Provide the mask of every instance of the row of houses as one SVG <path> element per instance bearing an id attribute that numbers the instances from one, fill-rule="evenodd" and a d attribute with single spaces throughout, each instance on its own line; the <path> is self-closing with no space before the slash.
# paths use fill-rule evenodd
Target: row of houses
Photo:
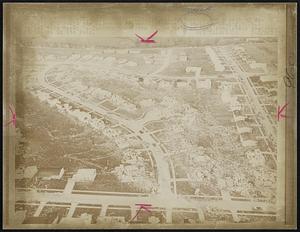
<path id="1" fill-rule="evenodd" d="M 213 49 L 214 48 L 212 48 L 208 46 L 206 46 L 205 49 L 206 52 L 209 56 L 214 65 L 215 69 L 215 71 L 217 71 L 221 72 L 225 70 L 225 68 L 220 59 L 216 53 Z"/>
<path id="2" fill-rule="evenodd" d="M 93 215 L 86 213 L 81 214 L 79 217 L 61 217 L 61 216 L 56 214 L 56 213 L 50 216 L 34 216 L 26 217 L 26 212 L 27 211 L 23 210 L 21 211 L 17 211 L 15 214 L 15 223 L 20 224 L 57 224 L 69 226 L 71 225 L 74 226 L 83 226 L 93 224 L 108 224 L 112 225 L 121 224 L 127 223 L 125 222 L 128 221 L 128 215 L 127 218 L 124 216 L 113 216 L 115 215 L 107 216 L 103 216 L 101 215 L 97 216 L 96 220 L 93 223 Z M 161 221 L 159 217 L 153 216 L 149 216 L 148 218 L 148 222 L 152 224 L 156 224 L 160 222 Z M 129 212 L 128 214 L 131 216 Z"/>
<path id="3" fill-rule="evenodd" d="M 261 134 L 253 130 L 253 125 L 255 125 L 255 120 L 251 120 L 251 111 L 247 112 L 246 113 L 247 107 L 246 103 L 245 105 L 245 100 L 243 97 L 236 95 L 231 94 L 232 88 L 232 84 L 225 84 L 220 87 L 221 91 L 221 99 L 223 103 L 228 105 L 229 107 L 229 111 L 233 112 L 233 118 L 232 123 L 233 121 L 236 125 L 238 134 L 239 134 L 241 143 L 245 147 L 253 147 L 258 145 L 257 137 L 262 136 Z M 253 123 L 250 122 L 253 121 Z"/>
<path id="4" fill-rule="evenodd" d="M 32 216 L 26 217 L 26 212 L 27 211 L 23 210 L 21 211 L 17 211 L 15 214 L 15 222 L 18 224 L 56 224 L 65 225 L 70 226 L 68 225 L 77 226 L 75 225 L 81 226 L 88 225 L 92 224 L 93 215 L 86 213 L 81 214 L 79 217 L 62 217 L 56 213 L 52 215 L 42 216 Z M 95 224 L 102 224 L 111 223 L 115 224 L 120 223 L 125 223 L 125 217 L 123 216 L 98 216 Z"/>
<path id="5" fill-rule="evenodd" d="M 52 167 L 38 168 L 37 166 L 33 165 L 34 166 L 30 166 L 17 169 L 15 178 L 18 179 L 31 179 L 35 178 L 38 180 L 61 180 L 65 173 L 65 169 L 62 167 Z M 93 182 L 96 177 L 96 169 L 78 169 L 76 173 L 73 175 L 72 179 L 76 182 Z"/>
<path id="6" fill-rule="evenodd" d="M 235 46 L 233 49 L 233 51 L 234 55 L 240 59 L 242 63 L 246 64 L 250 67 L 252 72 L 267 73 L 267 64 L 265 63 L 261 63 L 257 62 L 251 57 L 246 53 L 245 48 L 239 46 Z"/>

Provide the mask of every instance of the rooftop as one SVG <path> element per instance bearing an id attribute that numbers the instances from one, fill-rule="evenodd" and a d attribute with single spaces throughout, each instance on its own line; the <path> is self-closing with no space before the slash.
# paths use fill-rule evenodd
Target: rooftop
<path id="1" fill-rule="evenodd" d="M 50 224 L 54 221 L 55 217 L 49 217 L 49 215 L 41 217 L 26 217 L 24 221 L 23 220 L 23 224 Z"/>
<path id="2" fill-rule="evenodd" d="M 61 171 L 62 168 L 41 168 L 38 173 L 37 176 L 38 177 L 47 177 L 55 175 L 59 175 Z"/>

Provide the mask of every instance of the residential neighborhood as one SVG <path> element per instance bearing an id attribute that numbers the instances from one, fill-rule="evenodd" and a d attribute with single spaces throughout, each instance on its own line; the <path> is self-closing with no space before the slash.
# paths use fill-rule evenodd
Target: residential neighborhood
<path id="1" fill-rule="evenodd" d="M 25 68 L 20 75 L 28 78 L 24 92 L 26 112 L 19 123 L 15 181 L 16 191 L 15 218 L 21 224 L 79 225 L 88 228 L 93 225 L 162 224 L 201 224 L 219 222 L 229 223 L 276 222 L 277 148 L 277 123 L 276 119 L 277 87 L 276 71 L 270 57 L 276 56 L 277 41 L 272 39 L 257 42 L 237 37 L 235 41 L 223 39 L 221 45 L 213 43 L 195 46 L 186 46 L 135 48 L 119 47 L 95 48 L 92 52 L 69 43 L 19 44 L 24 51 L 23 58 Z M 256 57 L 252 51 L 264 47 L 264 57 Z M 149 212 L 138 208 L 139 203 L 151 205 Z"/>

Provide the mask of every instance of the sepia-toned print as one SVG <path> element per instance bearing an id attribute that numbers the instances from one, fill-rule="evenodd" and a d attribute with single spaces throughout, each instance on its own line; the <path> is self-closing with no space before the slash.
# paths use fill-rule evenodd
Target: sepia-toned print
<path id="1" fill-rule="evenodd" d="M 295 69 L 285 67 L 285 24 L 278 23 L 278 29 L 267 16 L 274 14 L 286 18 L 284 5 L 258 6 L 240 4 L 237 8 L 248 13 L 244 16 L 237 12 L 235 6 L 218 4 L 80 4 L 45 4 L 30 7 L 24 4 L 19 6 L 7 5 L 6 52 L 7 57 L 5 83 L 8 87 L 4 96 L 5 101 L 4 130 L 6 143 L 4 148 L 9 178 L 6 186 L 8 225 L 15 228 L 211 228 L 282 228 L 294 225 L 286 220 L 291 194 L 285 192 L 286 162 L 293 162 L 286 155 L 285 149 L 295 138 L 286 138 L 286 120 L 295 121 Z M 247 18 L 252 15 L 254 21 L 246 25 Z M 158 15 L 168 11 L 169 17 Z M 241 22 L 237 21 L 236 15 L 241 16 Z M 135 16 L 134 7 L 139 12 Z"/>

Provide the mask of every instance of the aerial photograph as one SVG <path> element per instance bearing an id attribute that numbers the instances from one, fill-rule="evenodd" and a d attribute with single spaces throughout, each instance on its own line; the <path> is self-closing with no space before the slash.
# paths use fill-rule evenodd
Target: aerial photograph
<path id="1" fill-rule="evenodd" d="M 95 49 L 91 52 L 78 49 L 68 49 L 68 44 L 47 44 L 33 47 L 25 44 L 23 77 L 27 77 L 22 97 L 26 100 L 15 107 L 25 109 L 24 119 L 19 122 L 19 142 L 16 155 L 16 210 L 26 210 L 24 223 L 33 223 L 41 221 L 48 223 L 103 223 L 108 222 L 129 223 L 199 223 L 204 220 L 222 220 L 232 222 L 246 222 L 275 219 L 274 208 L 276 181 L 276 111 L 277 81 L 273 76 L 276 71 L 276 40 L 269 38 L 211 38 L 195 46 L 148 48 L 115 48 Z M 138 203 L 150 204 L 150 214 L 143 210 L 131 221 L 139 208 Z"/>
<path id="2" fill-rule="evenodd" d="M 159 28 L 149 27 L 148 34 L 137 30 L 129 36 L 86 37 L 81 34 L 90 35 L 94 25 L 79 15 L 77 20 L 63 21 L 67 26 L 63 27 L 53 19 L 45 28 L 39 13 L 29 12 L 28 21 L 21 30 L 20 35 L 11 46 L 18 54 L 12 58 L 16 64 L 16 105 L 10 107 L 11 114 L 16 116 L 9 126 L 15 130 L 14 189 L 14 223 L 20 225 L 31 225 L 55 228 L 66 226 L 90 228 L 141 226 L 148 229 L 159 225 L 185 225 L 195 229 L 199 225 L 253 224 L 275 223 L 278 219 L 277 197 L 278 193 L 278 117 L 277 113 L 278 99 L 278 38 L 274 36 L 196 36 L 178 35 L 161 36 Z M 47 36 L 34 36 L 42 30 L 47 30 Z M 130 22 L 124 21 L 124 27 L 131 27 Z M 72 19 L 72 13 L 65 14 Z"/>

